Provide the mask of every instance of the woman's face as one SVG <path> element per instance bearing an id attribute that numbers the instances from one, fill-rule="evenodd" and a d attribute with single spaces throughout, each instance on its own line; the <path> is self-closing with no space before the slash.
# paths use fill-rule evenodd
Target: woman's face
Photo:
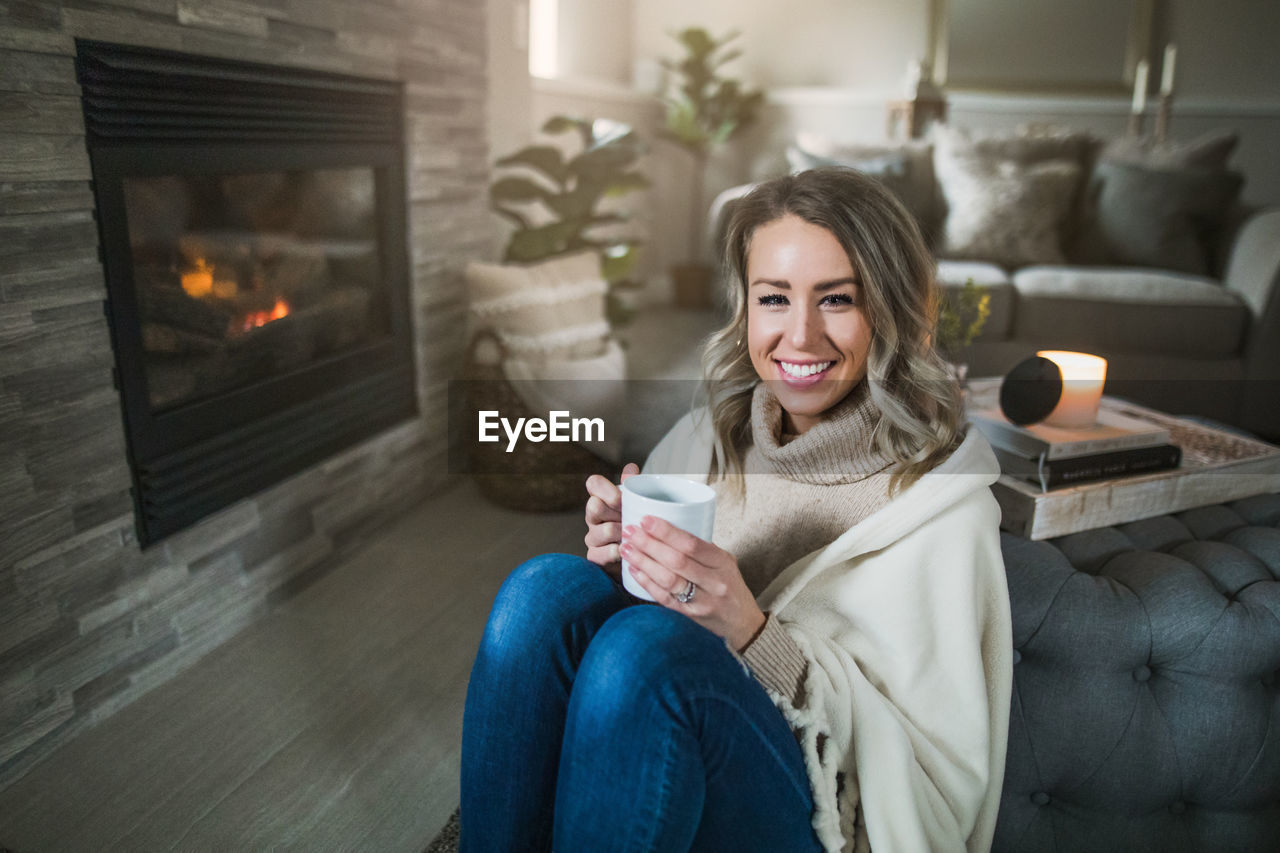
<path id="1" fill-rule="evenodd" d="M 848 256 L 832 232 L 791 214 L 755 229 L 749 246 L 747 261 L 747 344 L 757 375 L 769 382 L 785 413 L 784 427 L 788 432 L 803 433 L 818 421 L 821 415 L 845 397 L 866 374 L 872 332 L 863 309 L 862 288 Z"/>

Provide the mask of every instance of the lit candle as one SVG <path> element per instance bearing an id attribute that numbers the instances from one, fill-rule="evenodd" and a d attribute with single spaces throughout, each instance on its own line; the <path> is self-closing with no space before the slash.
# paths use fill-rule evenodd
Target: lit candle
<path id="1" fill-rule="evenodd" d="M 1148 61 L 1143 59 L 1136 65 L 1135 80 L 1132 107 L 1132 113 L 1141 114 L 1145 108 L 1149 67 Z"/>
<path id="2" fill-rule="evenodd" d="M 1044 422 L 1051 426 L 1070 428 L 1088 427 L 1095 423 L 1106 375 L 1106 360 L 1100 357 L 1083 353 L 1064 351 L 1040 351 L 1036 355 L 1054 362 L 1062 372 L 1063 386 L 1061 398 Z"/>
<path id="3" fill-rule="evenodd" d="M 1168 96 L 1173 94 L 1174 71 L 1176 60 L 1176 46 L 1173 44 L 1168 44 L 1165 49 L 1162 67 L 1161 95 Z"/>

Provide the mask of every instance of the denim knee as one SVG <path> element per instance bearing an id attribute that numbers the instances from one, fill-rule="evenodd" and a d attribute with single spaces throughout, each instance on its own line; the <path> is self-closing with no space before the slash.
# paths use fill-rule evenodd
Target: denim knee
<path id="1" fill-rule="evenodd" d="M 519 566 L 508 575 L 495 598 L 482 643 L 491 649 L 499 648 L 519 655 L 525 650 L 546 650 L 546 644 L 561 635 L 565 627 L 596 600 L 612 592 L 612 583 L 599 567 L 581 557 L 567 554 L 551 553 L 532 558 Z"/>
<path id="2" fill-rule="evenodd" d="M 709 655 L 728 653 L 717 636 L 682 614 L 656 605 L 630 607 L 611 616 L 592 640 L 575 685 L 575 693 L 581 692 L 583 701 L 598 702 L 607 707 L 624 706 L 645 698 L 652 699 L 674 685 L 684 669 L 680 662 L 704 660 Z"/>

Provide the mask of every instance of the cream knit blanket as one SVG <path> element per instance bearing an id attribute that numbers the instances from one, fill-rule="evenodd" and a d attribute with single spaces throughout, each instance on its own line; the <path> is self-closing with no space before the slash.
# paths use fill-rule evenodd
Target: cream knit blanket
<path id="1" fill-rule="evenodd" d="M 973 430 L 947 461 L 831 543 L 791 564 L 756 598 L 798 645 L 808 663 L 799 700 L 770 689 L 770 695 L 800 736 L 815 801 L 813 827 L 827 851 L 875 849 L 887 853 L 988 851 L 991 843 L 1003 780 L 1012 672 L 1009 601 L 998 537 L 999 510 L 988 488 L 999 472 L 989 445 Z M 642 471 L 688 476 L 705 481 L 710 468 L 712 433 L 704 411 L 684 417 L 654 450 Z"/>

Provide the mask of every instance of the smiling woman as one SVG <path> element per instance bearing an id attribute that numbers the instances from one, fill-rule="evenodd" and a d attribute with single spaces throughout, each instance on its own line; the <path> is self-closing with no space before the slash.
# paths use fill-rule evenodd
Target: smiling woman
<path id="1" fill-rule="evenodd" d="M 874 180 L 851 170 L 823 170 L 767 181 L 742 200 L 729 227 L 731 321 L 710 340 L 705 356 L 710 407 L 684 416 L 645 461 L 644 473 L 682 476 L 708 483 L 715 495 L 713 535 L 681 529 L 656 514 L 640 517 L 617 484 L 597 475 L 588 479 L 586 557 L 546 554 L 516 568 L 497 596 L 472 672 L 463 724 L 462 850 L 532 849 L 977 851 L 990 847 L 1003 773 L 1012 677 L 1009 606 L 997 531 L 999 512 L 988 488 L 999 470 L 980 433 L 962 431 L 958 391 L 933 347 L 937 300 L 932 261 L 911 215 Z M 624 590 L 621 573 L 646 593 L 649 605 Z M 623 481 L 640 472 L 629 463 Z"/>
<path id="2" fill-rule="evenodd" d="M 832 233 L 792 214 L 758 228 L 753 238 L 749 264 L 748 347 L 756 373 L 771 384 L 784 412 L 784 428 L 790 434 L 803 434 L 826 411 L 842 399 L 865 377 L 872 335 L 861 301 L 861 289 L 849 258 Z"/>

